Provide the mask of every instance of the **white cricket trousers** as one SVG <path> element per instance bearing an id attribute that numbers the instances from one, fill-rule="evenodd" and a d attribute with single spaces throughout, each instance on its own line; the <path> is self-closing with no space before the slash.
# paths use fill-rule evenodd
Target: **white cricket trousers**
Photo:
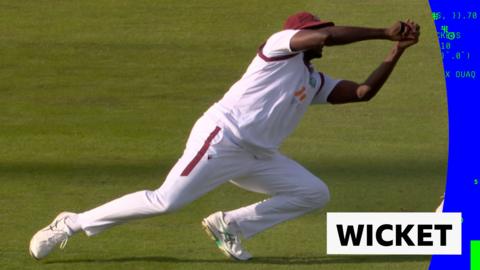
<path id="1" fill-rule="evenodd" d="M 132 193 L 119 198 L 93 209 L 79 214 L 77 220 L 78 225 L 90 236 L 98 233 L 110 227 L 130 220 L 158 215 L 174 211 L 193 201 L 227 181 L 247 190 L 267 194 L 271 196 L 270 198 L 235 210 L 225 212 L 225 219 L 235 222 L 244 238 L 248 238 L 274 225 L 299 216 L 318 208 L 323 208 L 329 200 L 329 192 L 327 186 L 318 178 L 294 161 L 278 153 L 272 157 L 259 159 L 232 142 L 226 132 L 215 122 L 204 116 L 197 121 L 192 130 L 185 150 L 182 156 L 171 170 L 163 184 L 156 190 L 148 190 Z"/>

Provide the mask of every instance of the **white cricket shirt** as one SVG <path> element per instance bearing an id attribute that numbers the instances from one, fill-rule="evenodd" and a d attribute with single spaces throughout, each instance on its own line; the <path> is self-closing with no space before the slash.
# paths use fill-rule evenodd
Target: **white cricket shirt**
<path id="1" fill-rule="evenodd" d="M 221 100 L 216 103 L 204 114 L 208 117 L 213 118 L 220 122 L 226 133 L 235 143 L 258 156 L 269 156 L 277 152 L 281 143 L 296 127 L 310 104 L 318 104 L 327 103 L 327 98 L 339 80 L 335 80 L 314 70 L 313 66 L 306 66 L 303 52 L 292 52 L 290 45 L 290 39 L 300 30 L 285 30 L 272 35 L 264 45 L 260 47 L 257 54 L 240 80 L 231 87 Z"/>

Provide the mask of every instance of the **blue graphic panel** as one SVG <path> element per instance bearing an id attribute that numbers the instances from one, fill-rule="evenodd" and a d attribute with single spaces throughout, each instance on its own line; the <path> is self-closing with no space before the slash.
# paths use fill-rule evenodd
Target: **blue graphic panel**
<path id="1" fill-rule="evenodd" d="M 480 162 L 478 156 L 480 152 L 480 87 L 477 69 L 479 65 L 480 53 L 478 42 L 480 38 L 480 6 L 478 2 L 465 0 L 453 1 L 430 0 L 430 4 L 437 31 L 440 48 L 442 52 L 447 89 L 449 122 L 449 149 L 447 181 L 444 210 L 446 212 L 461 212 L 463 219 L 462 256 L 433 256 L 429 270 L 452 269 L 470 269 L 470 241 L 480 239 L 480 212 L 477 205 L 480 198 Z"/>

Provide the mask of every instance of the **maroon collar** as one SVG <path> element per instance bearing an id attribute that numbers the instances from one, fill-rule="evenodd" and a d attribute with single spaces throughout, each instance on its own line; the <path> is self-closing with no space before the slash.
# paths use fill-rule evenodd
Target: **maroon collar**
<path id="1" fill-rule="evenodd" d="M 309 70 L 311 74 L 314 70 L 312 65 L 310 61 L 305 59 L 304 57 L 303 61 L 306 67 L 309 69 Z"/>

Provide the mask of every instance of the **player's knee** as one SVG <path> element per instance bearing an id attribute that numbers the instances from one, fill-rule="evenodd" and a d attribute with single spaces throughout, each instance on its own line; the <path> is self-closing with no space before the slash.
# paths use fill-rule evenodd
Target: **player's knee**
<path id="1" fill-rule="evenodd" d="M 154 191 L 147 191 L 147 199 L 151 205 L 153 205 L 158 213 L 158 214 L 162 214 L 172 212 L 180 208 L 181 206 L 174 200 L 173 200 L 158 190 Z"/>
<path id="2" fill-rule="evenodd" d="M 163 201 L 161 209 L 162 211 L 162 213 L 170 213 L 175 211 L 182 207 L 181 206 L 173 200 L 166 200 L 164 201 Z"/>
<path id="3" fill-rule="evenodd" d="M 319 180 L 315 183 L 315 184 L 308 187 L 308 190 L 305 199 L 308 204 L 310 208 L 314 209 L 319 208 L 323 208 L 329 202 L 330 198 L 330 193 L 328 188 L 326 184 Z"/>

